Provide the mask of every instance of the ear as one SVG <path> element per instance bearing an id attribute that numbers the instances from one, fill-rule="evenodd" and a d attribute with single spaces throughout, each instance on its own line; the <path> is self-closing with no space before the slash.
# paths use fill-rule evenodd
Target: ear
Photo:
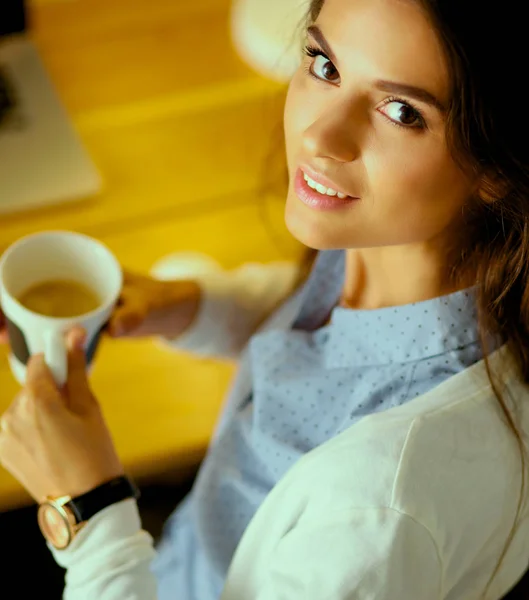
<path id="1" fill-rule="evenodd" d="M 506 197 L 510 190 L 510 185 L 497 175 L 483 175 L 478 184 L 478 197 L 484 202 L 488 204 L 494 203 Z"/>

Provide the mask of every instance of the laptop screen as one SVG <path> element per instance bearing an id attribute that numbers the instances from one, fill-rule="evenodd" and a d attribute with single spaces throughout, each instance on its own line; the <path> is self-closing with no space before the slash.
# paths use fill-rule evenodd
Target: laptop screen
<path id="1" fill-rule="evenodd" d="M 0 36 L 10 35 L 24 31 L 26 27 L 26 14 L 24 8 L 24 0 L 0 0 Z"/>
<path id="2" fill-rule="evenodd" d="M 0 46 L 2 43 L 2 38 L 23 32 L 26 27 L 26 14 L 24 8 L 24 0 L 0 0 Z M 1 61 L 0 64 L 0 132 L 5 126 L 13 121 L 13 117 L 16 116 L 16 95 L 11 81 Z"/>

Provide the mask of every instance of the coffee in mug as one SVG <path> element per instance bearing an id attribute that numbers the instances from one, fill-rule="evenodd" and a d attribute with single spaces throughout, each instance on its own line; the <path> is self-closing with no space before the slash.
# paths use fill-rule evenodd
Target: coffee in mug
<path id="1" fill-rule="evenodd" d="M 50 317 L 63 318 L 76 317 L 90 312 L 97 309 L 101 302 L 99 295 L 82 283 L 70 280 L 51 280 L 32 285 L 18 296 L 18 301 L 26 308 L 33 312 Z"/>
<path id="2" fill-rule="evenodd" d="M 122 284 L 122 272 L 119 263 L 107 247 L 97 240 L 81 234 L 65 231 L 46 231 L 24 237 L 16 242 L 5 251 L 0 260 L 0 303 L 5 319 L 10 345 L 9 363 L 16 378 L 23 385 L 25 381 L 26 366 L 30 356 L 37 353 L 42 353 L 58 385 L 63 385 L 67 379 L 68 363 L 64 335 L 74 326 L 81 326 L 87 334 L 84 350 L 88 367 L 92 362 L 102 333 L 119 297 Z"/>

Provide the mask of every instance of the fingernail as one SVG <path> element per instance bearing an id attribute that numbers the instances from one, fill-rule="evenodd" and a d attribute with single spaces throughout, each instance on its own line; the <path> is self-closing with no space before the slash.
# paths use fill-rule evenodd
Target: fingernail
<path id="1" fill-rule="evenodd" d="M 77 327 L 71 331 L 69 337 L 69 341 L 71 349 L 78 349 L 82 348 L 86 340 L 87 334 L 85 330 L 81 327 Z"/>
<path id="2" fill-rule="evenodd" d="M 45 356 L 43 353 L 39 353 L 31 356 L 30 359 L 36 366 L 41 367 L 45 364 Z"/>

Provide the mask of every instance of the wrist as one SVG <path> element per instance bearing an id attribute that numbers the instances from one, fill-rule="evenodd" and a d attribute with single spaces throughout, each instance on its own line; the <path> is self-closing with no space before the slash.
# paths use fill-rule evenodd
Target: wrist
<path id="1" fill-rule="evenodd" d="M 58 550 L 67 549 L 81 530 L 91 518 L 109 506 L 130 498 L 137 499 L 140 495 L 139 490 L 131 479 L 125 476 L 120 476 L 108 481 L 81 495 L 75 497 L 67 496 L 56 498 L 48 498 L 39 504 L 38 515 L 38 523 L 45 540 Z"/>

